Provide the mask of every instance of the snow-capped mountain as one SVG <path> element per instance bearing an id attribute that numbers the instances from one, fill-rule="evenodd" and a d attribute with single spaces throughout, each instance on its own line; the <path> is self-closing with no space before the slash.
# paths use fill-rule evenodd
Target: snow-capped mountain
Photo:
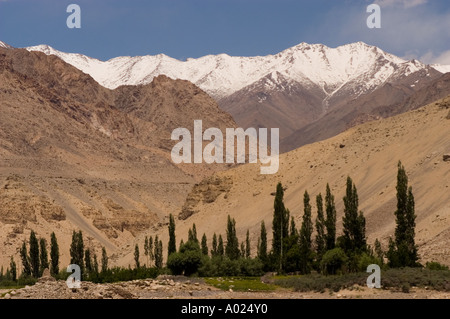
<path id="1" fill-rule="evenodd" d="M 0 47 L 3 48 L 9 48 L 7 49 L 11 48 L 12 48 L 12 47 L 4 42 L 0 41 Z"/>
<path id="2" fill-rule="evenodd" d="M 431 66 L 435 69 L 442 73 L 449 73 L 450 71 L 450 65 L 433 64 Z"/>
<path id="3" fill-rule="evenodd" d="M 218 100 L 228 96 L 272 73 L 277 72 L 285 77 L 300 83 L 312 83 L 321 87 L 328 98 L 345 86 L 350 82 L 358 81 L 357 90 L 353 93 L 360 94 L 375 88 L 397 74 L 399 69 L 403 69 L 403 77 L 426 67 L 423 63 L 412 61 L 406 61 L 373 46 L 358 42 L 334 48 L 330 48 L 320 44 L 312 44 L 302 43 L 274 55 L 251 57 L 233 57 L 225 54 L 211 55 L 185 61 L 177 60 L 163 54 L 153 56 L 119 57 L 111 59 L 105 62 L 79 54 L 65 53 L 54 49 L 46 45 L 27 47 L 31 51 L 39 51 L 57 56 L 91 76 L 102 85 L 112 89 L 122 85 L 130 85 L 147 84 L 157 75 L 163 74 L 175 79 L 189 80 L 204 90 Z"/>
<path id="4" fill-rule="evenodd" d="M 30 51 L 40 51 L 48 55 L 52 54 L 90 75 L 100 84 L 111 89 L 124 85 L 136 85 L 149 83 L 157 76 L 162 74 L 175 79 L 187 80 L 195 84 L 217 100 L 221 108 L 231 114 L 240 127 L 280 127 L 280 136 L 286 143 L 280 147 L 284 150 L 289 150 L 304 144 L 332 136 L 344 130 L 352 123 L 358 123 L 365 119 L 379 118 L 380 113 L 376 108 L 385 110 L 381 116 L 389 116 L 401 110 L 397 105 L 417 91 L 424 88 L 438 78 L 450 67 L 437 65 L 426 65 L 416 60 L 407 61 L 373 46 L 360 42 L 333 48 L 320 44 L 312 44 L 302 43 L 274 55 L 247 57 L 235 57 L 224 54 L 212 55 L 181 61 L 162 54 L 154 56 L 120 57 L 102 61 L 79 54 L 61 52 L 46 45 L 25 48 Z"/>

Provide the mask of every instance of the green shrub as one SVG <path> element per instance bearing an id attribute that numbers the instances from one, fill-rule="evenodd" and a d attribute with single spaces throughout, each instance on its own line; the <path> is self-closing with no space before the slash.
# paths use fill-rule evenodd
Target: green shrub
<path id="1" fill-rule="evenodd" d="M 359 256 L 358 257 L 358 270 L 362 272 L 364 272 L 366 271 L 368 266 L 372 264 L 375 264 L 380 265 L 381 263 L 379 259 L 366 253 L 364 253 Z"/>
<path id="2" fill-rule="evenodd" d="M 202 263 L 202 258 L 203 256 L 199 244 L 193 240 L 189 240 L 181 246 L 178 253 L 173 253 L 168 257 L 167 267 L 171 270 L 174 275 L 179 275 L 184 274 L 185 276 L 189 276 L 195 274 L 198 270 Z"/>
<path id="3" fill-rule="evenodd" d="M 341 273 L 345 272 L 345 265 L 347 264 L 348 258 L 345 253 L 341 248 L 335 248 L 328 251 L 324 254 L 320 263 L 320 267 L 323 274 L 334 274 Z"/>
<path id="4" fill-rule="evenodd" d="M 425 267 L 430 270 L 449 270 L 449 267 L 445 265 L 443 265 L 437 262 L 427 262 Z"/>

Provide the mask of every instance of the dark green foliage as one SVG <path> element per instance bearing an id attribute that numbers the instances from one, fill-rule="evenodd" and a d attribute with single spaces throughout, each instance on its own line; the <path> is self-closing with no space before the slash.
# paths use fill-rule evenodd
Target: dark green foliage
<path id="1" fill-rule="evenodd" d="M 40 274 L 41 276 L 44 270 L 45 269 L 49 268 L 48 254 L 47 249 L 47 244 L 45 239 L 44 238 L 40 238 L 39 242 L 40 244 Z"/>
<path id="2" fill-rule="evenodd" d="M 311 271 L 313 257 L 312 242 L 311 238 L 313 231 L 313 226 L 311 218 L 311 210 L 310 199 L 309 194 L 305 190 L 304 197 L 304 211 L 300 233 L 299 243 L 300 255 L 300 269 L 301 273 L 306 274 Z"/>
<path id="3" fill-rule="evenodd" d="M 344 203 L 343 230 L 344 234 L 343 239 L 344 239 L 343 248 L 347 254 L 358 254 L 367 251 L 367 247 L 365 231 L 365 218 L 360 210 L 358 214 L 358 199 L 357 190 L 355 185 L 349 176 L 347 179 L 346 195 L 343 199 Z"/>
<path id="4" fill-rule="evenodd" d="M 288 288 L 294 288 L 294 290 L 304 292 L 310 291 L 323 292 L 327 289 L 336 292 L 342 289 L 352 289 L 353 285 L 358 285 L 362 286 L 366 285 L 367 273 L 352 273 L 350 274 L 329 276 L 313 274 L 297 277 L 289 277 L 277 279 L 275 280 L 275 284 Z"/>
<path id="5" fill-rule="evenodd" d="M 92 262 L 91 253 L 90 249 L 86 249 L 84 254 L 84 258 L 86 275 L 87 278 L 90 278 L 92 273 L 93 273 L 93 266 Z"/>
<path id="6" fill-rule="evenodd" d="M 215 232 L 213 235 L 212 244 L 211 255 L 212 257 L 217 256 L 218 252 L 217 254 L 217 236 Z"/>
<path id="7" fill-rule="evenodd" d="M 284 197 L 284 191 L 281 183 L 277 184 L 275 199 L 274 200 L 273 227 L 272 253 L 274 260 L 279 260 L 279 270 L 283 269 L 282 268 L 283 250 L 283 244 L 284 238 L 288 236 L 289 214 L 284 205 L 283 199 Z"/>
<path id="8" fill-rule="evenodd" d="M 324 254 L 320 263 L 321 272 L 328 275 L 332 275 L 345 272 L 345 267 L 347 263 L 348 259 L 344 251 L 340 248 L 335 248 L 328 251 Z"/>
<path id="9" fill-rule="evenodd" d="M 118 267 L 115 267 L 102 272 L 90 280 L 95 283 L 109 283 L 134 280 L 140 279 L 155 278 L 159 275 L 160 271 L 158 269 L 154 268 L 141 267 L 138 269 L 134 269 Z"/>
<path id="10" fill-rule="evenodd" d="M 95 275 L 98 275 L 99 273 L 99 266 L 97 256 L 97 255 L 94 251 L 93 258 L 93 263 L 92 270 Z"/>
<path id="11" fill-rule="evenodd" d="M 330 188 L 328 183 L 326 189 L 325 203 L 326 217 L 325 223 L 326 231 L 326 250 L 330 250 L 335 248 L 336 240 L 336 212 L 334 200 L 334 195 L 332 195 Z"/>
<path id="12" fill-rule="evenodd" d="M 206 258 L 202 260 L 202 264 L 198 271 L 199 276 L 206 277 L 233 276 L 260 276 L 264 274 L 262 262 L 258 259 L 247 258 L 243 258 L 236 260 L 231 260 L 226 257 L 221 258 L 219 257 L 215 257 L 213 258 Z"/>
<path id="13" fill-rule="evenodd" d="M 376 264 L 380 266 L 380 262 L 378 258 L 366 252 L 365 252 L 358 256 L 357 267 L 357 271 L 363 272 L 366 271 L 368 266 L 372 264 Z"/>
<path id="14" fill-rule="evenodd" d="M 245 252 L 245 256 L 246 258 L 250 258 L 251 253 L 250 240 L 249 230 L 247 230 L 246 237 Z"/>
<path id="15" fill-rule="evenodd" d="M 155 237 L 155 254 L 154 252 L 155 258 L 155 267 L 160 269 L 161 267 L 162 269 L 163 261 L 163 245 L 161 240 L 159 240 L 157 234 Z"/>
<path id="16" fill-rule="evenodd" d="M 150 265 L 153 262 L 154 258 L 154 245 L 153 238 L 154 237 L 150 236 L 148 244 L 148 253 L 150 261 Z"/>
<path id="17" fill-rule="evenodd" d="M 323 208 L 323 202 L 322 195 L 320 194 L 316 196 L 317 215 L 315 223 L 316 231 L 317 232 L 315 241 L 316 245 L 317 259 L 319 263 L 322 257 L 326 250 L 326 241 L 325 226 L 325 222 Z"/>
<path id="18" fill-rule="evenodd" d="M 200 266 L 202 261 L 202 252 L 198 243 L 194 240 L 189 240 L 181 246 L 178 253 L 174 253 L 170 255 L 167 262 L 167 266 L 171 271 L 175 275 L 179 275 L 184 274 L 185 276 L 189 276 L 195 274 Z"/>
<path id="19" fill-rule="evenodd" d="M 175 226 L 175 222 L 174 218 L 172 214 L 170 214 L 169 219 L 169 224 L 168 228 L 169 232 L 168 253 L 168 256 L 173 253 L 176 252 L 176 245 Z"/>
<path id="20" fill-rule="evenodd" d="M 300 265 L 302 256 L 301 255 L 300 247 L 299 242 L 299 233 L 295 232 L 284 240 L 284 250 L 285 252 L 283 260 L 283 268 L 284 272 L 294 272 L 299 270 L 301 266 Z"/>
<path id="21" fill-rule="evenodd" d="M 388 254 L 389 263 L 390 267 L 414 267 L 418 266 L 418 251 L 417 246 L 415 243 L 415 221 L 416 217 L 415 212 L 415 204 L 411 186 L 408 189 L 408 178 L 405 169 L 400 161 L 398 165 L 397 184 L 396 188 L 397 192 L 397 209 L 395 212 L 396 219 L 395 240 L 395 246 L 391 244 Z"/>
<path id="22" fill-rule="evenodd" d="M 234 260 L 238 259 L 240 255 L 238 237 L 237 239 L 236 230 L 236 223 L 233 217 L 233 220 L 228 214 L 227 224 L 227 228 L 226 233 L 227 237 L 227 241 L 225 249 L 225 253 L 228 258 L 232 260 Z"/>
<path id="23" fill-rule="evenodd" d="M 192 229 L 189 229 L 188 234 L 188 242 L 189 240 L 193 241 L 196 241 L 197 243 L 199 242 L 197 236 L 197 232 L 195 223 L 194 222 Z"/>
<path id="24" fill-rule="evenodd" d="M 103 273 L 107 271 L 108 269 L 108 256 L 105 247 L 102 247 L 102 251 L 101 268 L 101 272 Z"/>
<path id="25" fill-rule="evenodd" d="M 261 222 L 261 227 L 259 241 L 257 252 L 257 257 L 260 259 L 264 266 L 264 269 L 267 270 L 268 266 L 267 239 L 267 234 L 264 221 Z"/>
<path id="26" fill-rule="evenodd" d="M 224 256 L 224 247 L 223 240 L 221 235 L 219 235 L 218 243 L 217 254 L 219 256 Z"/>
<path id="27" fill-rule="evenodd" d="M 203 255 L 208 256 L 208 252 L 207 239 L 206 234 L 203 234 L 201 242 L 201 250 Z"/>
<path id="28" fill-rule="evenodd" d="M 140 268 L 140 262 L 139 260 L 140 256 L 139 247 L 137 243 L 135 246 L 134 256 L 135 266 L 136 269 Z"/>
<path id="29" fill-rule="evenodd" d="M 59 247 L 56 236 L 54 232 L 52 232 L 51 235 L 51 239 L 50 256 L 51 260 L 50 265 L 50 271 L 53 276 L 58 275 L 59 271 Z"/>
<path id="30" fill-rule="evenodd" d="M 38 240 L 34 231 L 32 229 L 30 236 L 29 245 L 30 243 L 30 260 L 31 270 L 33 277 L 38 278 L 39 278 L 40 274 L 40 262 L 39 249 L 39 245 Z"/>
<path id="31" fill-rule="evenodd" d="M 375 245 L 375 255 L 378 259 L 379 261 L 380 262 L 376 264 L 379 264 L 380 266 L 384 264 L 384 256 L 385 254 L 383 250 L 382 249 L 380 241 L 377 238 L 375 241 L 374 247 Z"/>
<path id="32" fill-rule="evenodd" d="M 425 266 L 427 268 L 425 269 L 434 270 L 449 270 L 449 267 L 445 265 L 443 265 L 437 262 L 427 262 Z"/>
<path id="33" fill-rule="evenodd" d="M 17 267 L 15 262 L 13 256 L 11 256 L 10 263 L 10 274 L 12 282 L 17 280 Z"/>
<path id="34" fill-rule="evenodd" d="M 78 265 L 80 267 L 82 278 L 84 278 L 84 244 L 83 239 L 82 232 L 81 230 L 77 232 L 73 231 L 72 238 L 72 242 L 70 248 L 70 254 L 71 258 L 70 263 Z"/>
<path id="35" fill-rule="evenodd" d="M 293 237 L 291 236 L 295 236 L 297 235 L 298 237 L 298 230 L 297 232 L 295 221 L 293 216 L 291 216 L 290 228 L 289 235 L 289 236 Z"/>
<path id="36" fill-rule="evenodd" d="M 147 260 L 147 266 L 148 264 L 149 248 L 149 241 L 148 236 L 145 236 L 144 245 L 144 255 L 146 256 Z"/>
<path id="37" fill-rule="evenodd" d="M 22 273 L 26 276 L 31 276 L 32 274 L 30 259 L 27 251 L 26 244 L 24 241 L 22 247 L 20 251 L 20 255 L 22 263 L 23 269 Z"/>

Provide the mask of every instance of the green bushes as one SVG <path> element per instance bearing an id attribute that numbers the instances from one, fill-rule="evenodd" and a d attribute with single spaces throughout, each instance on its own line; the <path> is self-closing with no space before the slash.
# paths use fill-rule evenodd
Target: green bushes
<path id="1" fill-rule="evenodd" d="M 433 270 L 449 270 L 449 267 L 441 264 L 437 262 L 427 262 L 425 267 L 428 269 Z"/>
<path id="2" fill-rule="evenodd" d="M 179 252 L 172 253 L 168 258 L 167 267 L 171 270 L 174 275 L 179 275 L 183 274 L 187 276 L 197 273 L 198 269 L 202 263 L 202 258 L 203 254 L 197 241 L 189 240 L 180 246 Z"/>
<path id="3" fill-rule="evenodd" d="M 415 268 L 402 268 L 400 269 L 389 269 L 381 272 L 381 284 L 383 289 L 396 289 L 399 291 L 407 293 L 413 287 L 433 289 L 441 291 L 450 291 L 450 270 L 435 270 Z M 360 273 L 348 273 L 343 275 L 323 276 L 325 275 L 313 274 L 304 276 L 275 278 L 274 283 L 283 287 L 292 288 L 298 291 L 315 291 L 322 292 L 326 289 L 334 291 L 338 291 L 342 289 L 350 288 L 354 285 L 365 286 L 368 275 L 368 273 L 358 272 Z"/>
<path id="4" fill-rule="evenodd" d="M 320 263 L 320 267 L 323 274 L 332 275 L 342 273 L 346 271 L 346 266 L 348 259 L 344 251 L 340 248 L 335 248 L 328 251 L 324 254 Z"/>
<path id="5" fill-rule="evenodd" d="M 260 276 L 264 274 L 263 268 L 263 264 L 258 258 L 252 259 L 248 258 L 241 258 L 237 260 L 232 260 L 227 257 L 221 257 L 217 256 L 217 257 L 210 258 L 206 257 L 202 260 L 202 264 L 198 271 L 198 275 L 204 277 L 232 276 L 242 276 L 251 277 Z"/>

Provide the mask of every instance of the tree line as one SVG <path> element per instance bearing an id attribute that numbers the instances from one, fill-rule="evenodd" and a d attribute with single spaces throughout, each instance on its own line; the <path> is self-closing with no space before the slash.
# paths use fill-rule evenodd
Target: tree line
<path id="1" fill-rule="evenodd" d="M 366 229 L 366 220 L 363 212 L 359 210 L 359 200 L 356 186 L 350 177 L 347 178 L 345 196 L 343 197 L 344 213 L 342 220 L 343 234 L 337 237 L 336 232 L 336 217 L 335 198 L 327 183 L 324 198 L 321 193 L 315 197 L 317 214 L 313 224 L 311 199 L 307 190 L 303 195 L 303 213 L 301 227 L 297 228 L 294 218 L 284 204 L 284 190 L 281 183 L 277 184 L 274 202 L 272 225 L 273 238 L 271 250 L 269 252 L 266 225 L 261 223 L 255 256 L 251 258 L 249 231 L 247 231 L 245 240 L 239 243 L 236 233 L 236 221 L 228 215 L 226 230 L 226 242 L 220 235 L 212 234 L 212 250 L 208 250 L 206 234 L 202 236 L 201 243 L 197 238 L 197 233 L 195 223 L 189 231 L 187 243 L 181 242 L 178 252 L 176 248 L 175 231 L 175 221 L 171 214 L 169 224 L 169 244 L 167 266 L 174 274 L 183 274 L 188 275 L 196 273 L 202 276 L 241 275 L 255 275 L 268 271 L 276 271 L 282 273 L 293 273 L 308 274 L 313 270 L 325 274 L 365 271 L 369 264 L 384 265 L 387 258 L 387 267 L 417 267 L 419 258 L 415 241 L 415 210 L 414 197 L 403 165 L 399 161 L 397 176 L 397 209 L 394 213 L 396 220 L 395 239 L 390 238 L 388 251 L 384 252 L 377 238 L 373 248 L 367 244 Z"/>
<path id="2" fill-rule="evenodd" d="M 366 222 L 363 212 L 358 209 L 359 200 L 356 186 L 350 177 L 347 178 L 345 196 L 343 197 L 344 213 L 342 220 L 343 234 L 337 238 L 335 198 L 327 183 L 324 197 L 319 193 L 315 198 L 317 214 L 313 224 L 311 199 L 307 190 L 303 195 L 303 213 L 301 227 L 297 228 L 294 218 L 284 204 L 284 190 L 282 184 L 278 182 L 274 200 L 272 226 L 272 246 L 269 251 L 265 222 L 261 222 L 256 251 L 253 255 L 249 230 L 247 230 L 245 239 L 240 242 L 237 236 L 235 219 L 228 216 L 224 239 L 221 234 L 213 233 L 210 249 L 205 233 L 199 241 L 195 224 L 188 230 L 188 240 L 184 243 L 182 239 L 177 250 L 175 233 L 176 228 L 174 215 L 170 214 L 168 227 L 169 237 L 167 253 L 167 268 L 173 274 L 209 276 L 241 275 L 256 276 L 268 271 L 307 274 L 314 270 L 324 274 L 364 271 L 368 265 L 373 263 L 393 268 L 420 266 L 415 236 L 415 205 L 414 198 L 404 166 L 399 161 L 397 176 L 397 208 L 394 213 L 396 220 L 394 238 L 390 237 L 388 250 L 384 251 L 379 240 L 375 241 L 373 248 L 367 244 L 366 231 Z M 146 236 L 144 242 L 144 252 L 146 263 L 141 265 L 139 244 L 135 245 L 134 256 L 135 268 L 109 267 L 106 249 L 102 248 L 100 265 L 96 253 L 89 248 L 85 248 L 82 231 L 73 231 L 70 249 L 70 263 L 80 265 L 82 279 L 97 282 L 104 282 L 151 277 L 155 277 L 163 268 L 163 243 L 158 237 Z M 51 275 L 62 279 L 67 277 L 67 273 L 59 271 L 59 246 L 54 231 L 50 236 L 50 260 L 48 254 L 46 238 L 38 238 L 32 229 L 28 245 L 24 241 L 19 253 L 22 264 L 21 278 L 39 278 L 43 273 L 44 269 L 49 268 Z M 10 265 L 4 276 L 2 267 L 0 274 L 0 281 L 5 278 L 14 282 L 18 280 L 17 264 L 11 255 Z"/>

